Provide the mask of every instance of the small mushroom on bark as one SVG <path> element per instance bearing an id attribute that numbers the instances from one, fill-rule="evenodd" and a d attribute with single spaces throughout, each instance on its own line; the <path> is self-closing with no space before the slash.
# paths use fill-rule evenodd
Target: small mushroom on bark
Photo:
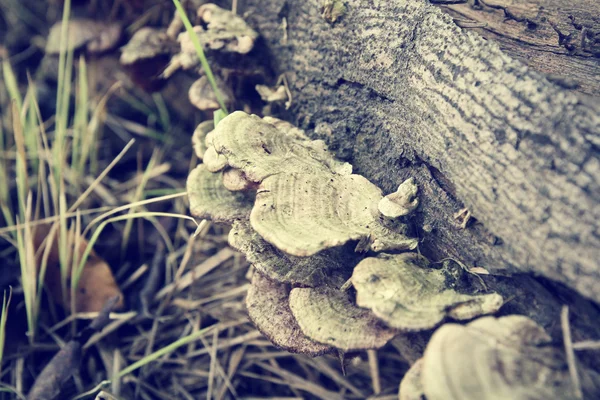
<path id="1" fill-rule="evenodd" d="M 139 62 L 171 54 L 175 48 L 175 43 L 163 30 L 149 27 L 144 27 L 135 32 L 127 44 L 121 50 L 120 63 L 127 66 Z"/>
<path id="2" fill-rule="evenodd" d="M 207 77 L 206 76 L 202 76 L 192 84 L 188 92 L 190 102 L 197 108 L 203 111 L 214 111 L 219 109 L 220 107 L 217 97 Z M 228 107 L 233 103 L 233 95 L 222 79 L 215 77 L 218 88 L 223 97 L 224 102 Z"/>
<path id="3" fill-rule="evenodd" d="M 320 343 L 333 346 L 344 351 L 350 351 L 381 348 L 399 332 L 385 326 L 368 310 L 360 308 L 352 303 L 346 292 L 325 287 L 317 288 L 295 288 L 290 292 L 289 301 L 291 310 L 303 333 L 310 338 Z"/>
<path id="4" fill-rule="evenodd" d="M 318 343 L 305 336 L 291 312 L 288 301 L 290 289 L 287 285 L 275 282 L 255 272 L 252 277 L 252 282 L 246 298 L 246 305 L 250 319 L 259 330 L 275 345 L 290 352 L 307 354 L 313 356 L 321 355 L 334 350 L 331 346 Z"/>
<path id="5" fill-rule="evenodd" d="M 254 200 L 250 193 L 236 192 L 232 192 L 228 190 L 223 186 L 221 174 L 217 174 L 211 173 L 204 164 L 196 167 L 189 175 L 187 181 L 187 191 L 190 204 L 190 210 L 193 215 L 200 218 L 206 218 L 218 222 L 232 222 L 239 219 L 247 219 Z"/>
<path id="6" fill-rule="evenodd" d="M 73 19 L 68 21 L 68 35 L 65 50 L 76 50 L 84 47 L 90 53 L 101 53 L 109 50 L 115 47 L 118 43 L 121 37 L 122 31 L 122 26 L 118 23 L 107 23 L 86 19 Z M 45 50 L 46 54 L 59 54 L 61 50 L 62 20 L 53 25 L 49 32 Z"/>
<path id="7" fill-rule="evenodd" d="M 208 147 L 203 157 L 203 162 L 206 167 L 208 171 L 215 173 L 221 171 L 227 167 L 227 158 L 220 154 L 216 153 L 213 147 Z"/>
<path id="8" fill-rule="evenodd" d="M 400 185 L 397 191 L 382 198 L 379 203 L 378 206 L 379 211 L 385 216 L 389 218 L 396 218 L 407 215 L 413 211 L 418 207 L 419 201 L 417 196 L 418 188 L 413 178 L 409 178 Z"/>
<path id="9" fill-rule="evenodd" d="M 206 142 L 208 133 L 214 129 L 214 122 L 211 120 L 201 122 L 194 131 L 192 138 L 192 142 L 196 156 L 201 160 L 204 158 L 204 155 L 208 147 L 207 148 Z"/>
<path id="10" fill-rule="evenodd" d="M 254 182 L 248 180 L 243 171 L 229 168 L 223 171 L 223 183 L 226 188 L 231 191 L 240 191 L 255 190 L 259 186 Z"/>
<path id="11" fill-rule="evenodd" d="M 262 100 L 269 103 L 274 102 L 284 101 L 288 100 L 288 95 L 286 91 L 285 86 L 281 85 L 275 88 L 272 88 L 268 86 L 259 84 L 255 86 L 255 88 Z"/>
<path id="12" fill-rule="evenodd" d="M 434 333 L 425 351 L 422 361 L 415 364 L 407 374 L 400 386 L 401 400 L 416 399 L 424 395 L 426 400 L 485 400 L 508 399 L 515 400 L 576 399 L 575 393 L 569 374 L 564 352 L 560 349 L 550 346 L 551 338 L 541 327 L 527 317 L 514 315 L 499 318 L 489 317 L 480 318 L 464 326 L 456 324 L 445 324 Z M 584 391 L 590 398 L 598 398 L 598 391 L 593 385 L 587 386 L 590 381 L 585 369 L 580 369 Z M 414 383 L 420 378 L 420 385 Z"/>
<path id="13" fill-rule="evenodd" d="M 258 35 L 241 17 L 228 10 L 223 9 L 211 3 L 199 6 L 197 14 L 202 24 L 192 27 L 204 49 L 230 53 L 237 53 L 242 55 L 250 52 L 253 48 Z M 186 31 L 179 34 L 177 39 L 180 44 L 180 52 L 173 57 L 169 66 L 164 73 L 164 77 L 169 77 L 180 68 L 187 69 L 198 68 L 200 63 L 191 35 Z"/>
<path id="14" fill-rule="evenodd" d="M 127 44 L 121 50 L 120 63 L 125 67 L 133 81 L 140 86 L 147 90 L 157 90 L 165 83 L 161 76 L 162 72 L 168 64 L 172 54 L 176 52 L 177 48 L 177 43 L 169 37 L 163 30 L 149 27 L 144 27 L 135 32 Z"/>
<path id="15" fill-rule="evenodd" d="M 245 54 L 251 51 L 259 34 L 251 28 L 241 17 L 230 11 L 219 7 L 215 4 L 209 3 L 198 8 L 197 15 L 203 22 L 207 24 L 207 28 L 199 33 L 200 42 L 209 48 L 215 50 L 222 50 L 241 54 Z"/>
<path id="16" fill-rule="evenodd" d="M 437 325 L 446 317 L 462 320 L 498 311 L 503 304 L 502 296 L 495 293 L 474 295 L 460 293 L 452 288 L 456 286 L 456 278 L 442 270 L 431 268 L 426 258 L 414 253 L 405 253 L 396 255 L 381 254 L 376 257 L 365 258 L 355 268 L 352 277 L 352 283 L 357 292 L 356 300 L 358 305 L 369 309 L 379 318 L 392 327 L 405 331 L 414 331 L 430 329 Z"/>
<path id="17" fill-rule="evenodd" d="M 277 282 L 310 287 L 325 285 L 332 287 L 341 287 L 351 275 L 352 269 L 357 262 L 356 257 L 341 249 L 333 249 L 322 252 L 310 257 L 295 257 L 286 254 L 268 243 L 250 227 L 248 222 L 242 221 L 235 221 L 229 234 L 229 244 L 237 250 L 243 253 L 248 261 L 262 274 Z"/>

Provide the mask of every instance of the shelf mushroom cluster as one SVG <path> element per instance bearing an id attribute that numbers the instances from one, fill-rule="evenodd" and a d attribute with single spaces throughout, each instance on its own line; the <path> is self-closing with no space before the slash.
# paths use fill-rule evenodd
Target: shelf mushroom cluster
<path id="1" fill-rule="evenodd" d="M 464 325 L 450 323 L 442 326 L 434 333 L 425 350 L 423 358 L 414 363 L 400 384 L 399 400 L 480 400 L 511 399 L 516 400 L 571 399 L 582 398 L 577 395 L 571 379 L 563 351 L 551 345 L 551 338 L 544 330 L 529 318 L 517 315 L 511 315 L 499 318 L 483 317 Z M 580 372 L 582 380 L 586 383 L 591 380 L 583 368 Z M 598 398 L 593 395 L 585 398 Z"/>
<path id="2" fill-rule="evenodd" d="M 323 141 L 311 140 L 300 130 L 287 122 L 268 117 L 263 118 L 238 111 L 221 120 L 216 128 L 207 122 L 200 124 L 194 133 L 193 142 L 196 153 L 203 162 L 189 176 L 187 184 L 191 212 L 194 216 L 232 224 L 229 239 L 230 245 L 243 253 L 254 268 L 251 287 L 247 297 L 248 314 L 255 325 L 276 345 L 288 351 L 316 355 L 335 350 L 347 352 L 381 347 L 401 332 L 427 330 L 439 325 L 445 318 L 466 319 L 497 311 L 503 303 L 501 296 L 495 293 L 474 293 L 473 289 L 459 290 L 460 272 L 433 268 L 425 258 L 412 252 L 418 244 L 402 218 L 418 207 L 418 189 L 412 178 L 401 184 L 397 192 L 384 196 L 380 189 L 361 175 L 353 174 L 351 165 L 334 158 Z"/>
<path id="3" fill-rule="evenodd" d="M 189 100 L 197 108 L 203 111 L 213 111 L 219 109 L 220 105 L 207 77 L 203 70 L 190 34 L 186 31 L 182 31 L 183 23 L 176 12 L 169 27 L 165 29 L 144 27 L 136 31 L 122 51 L 120 62 L 131 71 L 134 76 L 142 74 L 144 70 L 150 70 L 155 79 L 167 79 L 180 70 L 188 70 L 198 74 L 199 78 L 190 86 L 188 93 Z M 201 5 L 197 10 L 193 28 L 204 51 L 211 51 L 242 56 L 250 52 L 253 48 L 258 35 L 242 18 L 229 10 L 221 8 L 214 4 L 209 3 Z M 225 104 L 230 107 L 234 100 L 234 96 L 230 87 L 217 73 L 214 77 Z M 166 59 L 161 65 L 158 72 L 149 67 L 154 61 Z"/>

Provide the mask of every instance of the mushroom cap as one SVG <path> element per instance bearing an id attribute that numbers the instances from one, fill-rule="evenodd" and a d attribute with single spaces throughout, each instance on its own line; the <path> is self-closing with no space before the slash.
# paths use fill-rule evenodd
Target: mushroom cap
<path id="1" fill-rule="evenodd" d="M 574 393 L 563 351 L 546 345 L 552 340 L 547 333 L 533 321 L 524 316 L 512 315 L 500 318 L 486 317 L 474 321 L 465 326 L 456 324 L 445 324 L 434 333 L 424 353 L 421 375 L 422 384 L 427 400 L 486 400 L 509 399 L 513 400 L 552 399 L 575 399 Z"/>
<path id="2" fill-rule="evenodd" d="M 399 186 L 397 191 L 382 198 L 378 204 L 378 208 L 382 215 L 391 218 L 395 218 L 407 215 L 413 211 L 418 207 L 419 201 L 417 195 L 418 191 L 418 187 L 415 183 L 414 178 L 411 177 L 405 181 Z"/>
<path id="3" fill-rule="evenodd" d="M 422 386 L 421 372 L 423 363 L 423 359 L 421 358 L 415 362 L 405 374 L 400 384 L 398 396 L 400 400 L 422 400 L 424 397 L 424 390 Z"/>
<path id="4" fill-rule="evenodd" d="M 199 109 L 205 111 L 213 111 L 219 109 L 220 105 L 207 77 L 206 76 L 202 76 L 192 84 L 188 92 L 189 99 L 192 104 Z M 230 105 L 232 103 L 233 95 L 222 79 L 215 77 L 216 83 L 226 105 Z"/>
<path id="5" fill-rule="evenodd" d="M 238 219 L 247 219 L 253 203 L 253 198 L 246 193 L 229 191 L 223 186 L 221 174 L 210 173 L 204 164 L 203 164 L 196 167 L 189 175 L 186 183 L 188 196 L 190 204 L 190 210 L 193 215 L 200 218 L 207 218 L 217 222 L 232 222 Z"/>
<path id="6" fill-rule="evenodd" d="M 210 146 L 205 152 L 202 160 L 208 171 L 213 172 L 217 172 L 221 171 L 227 167 L 228 163 L 227 158 L 223 155 L 219 154 L 215 151 L 214 147 Z"/>
<path id="7" fill-rule="evenodd" d="M 242 54 L 245 54 L 251 51 L 259 34 L 247 24 L 244 19 L 229 10 L 221 8 L 213 3 L 205 4 L 198 8 L 197 14 L 200 19 L 207 24 L 207 30 L 202 29 L 197 33 L 202 44 L 208 48 L 215 50 L 220 50 Z"/>
<path id="8" fill-rule="evenodd" d="M 200 123 L 195 129 L 192 137 L 192 141 L 195 153 L 198 158 L 202 160 L 207 149 L 206 140 L 208 133 L 214 129 L 214 122 L 211 120 L 207 120 Z"/>
<path id="9" fill-rule="evenodd" d="M 287 285 L 272 281 L 258 273 L 254 273 L 252 277 L 252 283 L 248 291 L 246 299 L 246 305 L 249 317 L 256 327 L 275 345 L 287 351 L 315 356 L 324 354 L 333 350 L 332 347 L 315 342 L 304 335 L 293 316 L 288 303 L 289 289 Z"/>
<path id="10" fill-rule="evenodd" d="M 287 136 L 302 141 L 309 141 L 310 139 L 303 130 L 297 127 L 291 123 L 287 121 L 283 120 L 270 116 L 265 116 L 261 119 L 265 122 L 272 125 Z"/>
<path id="11" fill-rule="evenodd" d="M 302 174 L 294 173 L 273 175 L 263 180 L 258 190 L 255 204 L 250 217 L 252 227 L 267 241 L 286 253 L 297 256 L 309 256 L 327 248 L 339 246 L 353 240 L 364 240 L 374 251 L 391 250 L 408 250 L 416 247 L 418 241 L 407 236 L 407 225 L 397 224 L 395 231 L 384 225 L 378 216 L 377 203 L 381 198 L 381 191 L 364 177 L 357 175 L 317 174 Z"/>
<path id="12" fill-rule="evenodd" d="M 451 288 L 455 285 L 448 281 L 450 277 L 441 270 L 431 268 L 426 258 L 414 253 L 405 253 L 396 255 L 381 254 L 376 257 L 365 258 L 355 267 L 351 280 L 357 292 L 356 302 L 359 306 L 367 308 L 391 327 L 406 331 L 426 330 L 435 327 L 447 316 L 457 319 L 469 319 L 479 315 L 496 312 L 503 304 L 503 298 L 496 293 L 476 295 L 462 294 Z"/>
<path id="13" fill-rule="evenodd" d="M 68 21 L 68 28 L 67 51 L 79 49 L 84 46 L 91 53 L 100 53 L 111 49 L 117 45 L 122 33 L 122 26 L 118 23 L 110 23 L 100 22 L 88 19 L 73 19 Z M 61 40 L 62 20 L 52 26 L 48 35 L 45 51 L 48 54 L 59 54 L 61 50 Z"/>
<path id="14" fill-rule="evenodd" d="M 325 287 L 317 288 L 295 288 L 290 292 L 289 299 L 290 308 L 303 333 L 310 338 L 320 343 L 330 345 L 345 351 L 350 351 L 379 348 L 383 346 L 399 332 L 385 326 L 370 311 L 355 306 L 350 300 L 346 292 Z"/>
<path id="15" fill-rule="evenodd" d="M 168 37 L 164 30 L 148 27 L 144 27 L 135 32 L 127 44 L 121 50 L 120 63 L 124 65 L 130 65 L 142 60 L 151 59 L 158 56 L 169 54 L 174 50 L 175 43 L 172 39 Z"/>
<path id="16" fill-rule="evenodd" d="M 288 96 L 285 89 L 285 86 L 281 85 L 275 88 L 272 88 L 268 86 L 264 85 L 256 84 L 255 89 L 258 93 L 263 101 L 268 102 L 272 102 L 283 101 L 288 100 Z"/>
<path id="17" fill-rule="evenodd" d="M 275 126 L 254 115 L 249 115 L 239 110 L 222 119 L 212 135 L 212 143 L 217 153 L 226 156 L 230 167 L 242 170 L 251 181 L 260 182 L 265 178 L 275 174 L 299 172 L 328 174 L 333 173 L 351 173 L 351 166 L 347 163 L 338 161 L 328 152 L 324 142 L 305 140 L 303 134 L 297 128 L 291 127 L 286 123 L 279 122 L 279 126 L 285 128 L 281 130 Z"/>
<path id="18" fill-rule="evenodd" d="M 277 282 L 312 287 L 325 284 L 331 287 L 341 287 L 351 275 L 352 268 L 357 262 L 348 252 L 332 250 L 319 253 L 311 257 L 296 257 L 288 255 L 269 244 L 253 230 L 246 221 L 235 221 L 229 234 L 229 244 L 237 250 L 245 254 L 247 260 L 262 274 Z"/>
<path id="19" fill-rule="evenodd" d="M 259 186 L 255 183 L 247 179 L 243 171 L 236 169 L 232 169 L 230 168 L 223 171 L 223 183 L 226 188 L 231 191 L 240 191 L 255 190 Z"/>

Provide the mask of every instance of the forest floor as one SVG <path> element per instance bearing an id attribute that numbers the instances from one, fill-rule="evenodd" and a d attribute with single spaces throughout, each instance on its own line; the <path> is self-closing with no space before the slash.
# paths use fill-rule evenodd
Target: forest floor
<path id="1" fill-rule="evenodd" d="M 106 30 L 117 21 L 124 30 L 117 44 L 98 54 L 47 54 L 50 28 L 62 18 L 64 2 L 1 0 L 0 9 L 0 59 L 4 67 L 0 87 L 0 165 L 2 220 L 0 227 L 0 283 L 5 295 L 0 340 L 5 342 L 0 367 L 1 398 L 23 398 L 35 384 L 43 398 L 69 399 L 88 392 L 87 398 L 100 398 L 135 399 L 319 398 L 328 399 L 397 398 L 398 384 L 407 367 L 393 342 L 381 349 L 340 358 L 332 355 L 310 358 L 274 348 L 247 319 L 244 300 L 248 285 L 248 262 L 227 246 L 227 227 L 204 222 L 199 226 L 190 220 L 185 193 L 186 174 L 197 164 L 190 139 L 196 124 L 213 118 L 212 112 L 199 111 L 188 103 L 188 90 L 195 77 L 180 71 L 152 93 L 139 86 L 148 70 L 130 71 L 119 63 L 120 49 L 140 26 L 167 27 L 175 9 L 170 1 L 74 1 L 70 18 L 86 21 L 74 35 L 84 36 L 95 29 Z M 276 78 L 266 73 L 247 82 L 238 78 L 232 107 L 265 114 L 270 109 L 253 90 L 255 83 L 275 84 Z M 122 293 L 123 298 L 104 329 L 95 333 L 85 329 L 110 296 Z M 96 252 L 80 265 L 89 241 Z M 75 291 L 68 286 L 78 271 L 83 271 Z M 68 352 L 70 343 L 76 343 L 83 356 Z M 50 361 L 53 372 L 49 377 L 40 373 Z M 45 265 L 44 286 L 40 280 L 40 265 Z M 258 65 L 260 71 L 270 71 L 270 65 Z M 51 360 L 60 351 L 66 357 Z"/>

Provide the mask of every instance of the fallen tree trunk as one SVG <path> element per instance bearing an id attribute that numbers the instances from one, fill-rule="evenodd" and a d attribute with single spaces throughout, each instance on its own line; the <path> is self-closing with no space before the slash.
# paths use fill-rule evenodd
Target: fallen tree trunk
<path id="1" fill-rule="evenodd" d="M 550 79 L 567 89 L 571 89 L 596 96 L 600 95 L 600 73 L 598 65 L 600 54 L 600 4 L 595 0 L 571 0 L 567 2 L 559 0 L 462 0 L 462 4 L 452 4 L 442 5 L 442 9 L 452 16 L 458 25 L 478 33 L 483 37 L 498 43 L 503 52 L 537 70 L 546 73 Z M 440 5 L 449 1 L 437 0 Z"/>
<path id="2" fill-rule="evenodd" d="M 422 251 L 435 260 L 451 256 L 470 266 L 481 266 L 494 273 L 530 273 L 562 282 L 589 298 L 600 302 L 600 123 L 600 105 L 596 98 L 582 98 L 501 52 L 497 45 L 460 29 L 446 13 L 422 0 L 346 1 L 347 11 L 334 25 L 323 19 L 318 0 L 245 0 L 248 21 L 260 31 L 278 72 L 286 74 L 294 98 L 287 117 L 315 137 L 324 139 L 341 159 L 350 161 L 358 171 L 390 193 L 408 176 L 415 176 L 421 189 L 421 205 L 417 218 Z M 469 213 L 477 223 L 462 224 Z"/>

